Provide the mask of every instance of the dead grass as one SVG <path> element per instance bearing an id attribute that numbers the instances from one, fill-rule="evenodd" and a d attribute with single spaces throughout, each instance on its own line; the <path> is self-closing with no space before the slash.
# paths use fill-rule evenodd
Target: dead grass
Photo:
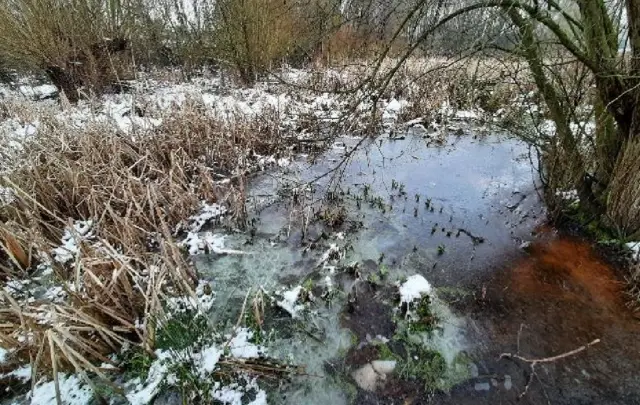
<path id="1" fill-rule="evenodd" d="M 244 213 L 244 177 L 255 165 L 258 155 L 271 155 L 284 148 L 277 121 L 263 118 L 224 121 L 208 116 L 198 104 L 189 104 L 168 116 L 158 128 L 128 136 L 105 124 L 92 124 L 81 130 L 52 119 L 43 119 L 36 136 L 12 159 L 18 165 L 1 179 L 0 184 L 14 191 L 12 203 L 0 207 L 1 274 L 4 279 L 26 280 L 39 264 L 51 265 L 58 284 L 69 297 L 59 303 L 40 297 L 27 302 L 4 291 L 0 292 L 0 346 L 12 351 L 14 357 L 31 363 L 35 374 L 72 370 L 83 376 L 104 374 L 94 365 L 109 361 L 106 355 L 118 351 L 124 343 L 138 344 L 150 352 L 154 346 L 154 330 L 149 320 L 161 315 L 168 297 L 180 295 L 194 296 L 195 270 L 174 240 L 185 219 L 196 213 L 202 201 L 216 202 L 229 208 L 229 221 L 242 222 Z M 69 263 L 57 263 L 50 251 L 59 244 L 65 230 L 73 230 L 74 220 L 92 220 L 91 237 L 78 238 L 78 251 Z"/>

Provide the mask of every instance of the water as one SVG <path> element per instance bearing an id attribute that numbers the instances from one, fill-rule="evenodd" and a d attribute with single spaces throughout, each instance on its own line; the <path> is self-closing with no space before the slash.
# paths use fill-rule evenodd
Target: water
<path id="1" fill-rule="evenodd" d="M 309 305 L 311 311 L 304 319 L 294 320 L 280 310 L 270 312 L 277 333 L 271 344 L 272 355 L 306 365 L 306 374 L 270 394 L 273 403 L 312 404 L 425 403 L 429 393 L 421 382 L 393 378 L 376 392 L 359 391 L 349 377 L 349 372 L 376 357 L 368 343 L 377 336 L 391 340 L 398 333 L 396 283 L 413 274 L 421 274 L 434 285 L 438 298 L 437 310 L 443 331 L 425 339 L 424 346 L 440 351 L 449 363 L 463 355 L 469 371 L 457 381 L 450 393 L 436 393 L 430 403 L 640 403 L 635 371 L 640 363 L 636 323 L 624 308 L 621 287 L 610 267 L 599 260 L 586 242 L 568 239 L 542 228 L 545 212 L 539 196 L 528 148 L 521 142 L 462 124 L 467 135 L 448 137 L 440 147 L 423 134 L 410 133 L 402 140 L 380 139 L 368 141 L 340 170 L 333 170 L 357 139 L 346 138 L 312 164 L 302 159 L 279 171 L 259 176 L 251 181 L 250 198 L 255 225 L 252 231 L 228 236 L 227 246 L 249 254 L 199 258 L 198 265 L 203 274 L 218 283 L 216 320 L 239 310 L 248 288 L 275 291 L 307 283 L 318 296 L 326 289 L 326 280 L 346 291 L 329 302 L 319 298 Z M 603 342 L 572 358 L 539 366 L 526 396 L 517 402 L 530 376 L 528 364 L 498 359 L 500 353 L 519 350 L 523 356 L 538 357 L 552 356 L 586 344 L 597 337 Z M 379 284 L 355 281 L 353 276 L 326 265 L 344 266 L 357 262 L 361 280 L 378 277 L 382 268 L 387 272 Z M 340 258 L 323 264 L 323 254 L 334 244 L 341 253 Z M 310 190 L 304 184 L 330 171 Z M 331 190 L 335 201 L 323 205 L 320 200 Z M 519 248 L 523 241 L 535 241 L 528 253 Z"/>

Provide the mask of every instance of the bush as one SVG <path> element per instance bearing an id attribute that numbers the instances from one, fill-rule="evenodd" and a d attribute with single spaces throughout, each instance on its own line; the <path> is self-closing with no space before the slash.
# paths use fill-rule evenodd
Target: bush
<path id="1" fill-rule="evenodd" d="M 237 72 L 242 82 L 246 84 L 253 84 L 259 75 L 263 74 L 273 67 L 279 65 L 286 56 L 295 49 L 299 37 L 304 37 L 303 28 L 300 24 L 300 15 L 293 1 L 282 0 L 221 0 L 218 4 L 218 11 L 215 22 L 215 34 L 217 51 L 222 60 L 228 62 Z"/>
<path id="2" fill-rule="evenodd" d="M 0 43 L 0 52 L 8 65 L 21 70 L 45 72 L 56 86 L 71 101 L 77 100 L 79 95 L 78 91 L 84 86 L 88 91 L 98 93 L 104 91 L 111 85 L 126 77 L 130 68 L 125 51 L 130 47 L 129 35 L 134 23 L 133 8 L 116 0 L 7 0 L 0 11 L 0 30 L 3 34 L 3 39 Z"/>

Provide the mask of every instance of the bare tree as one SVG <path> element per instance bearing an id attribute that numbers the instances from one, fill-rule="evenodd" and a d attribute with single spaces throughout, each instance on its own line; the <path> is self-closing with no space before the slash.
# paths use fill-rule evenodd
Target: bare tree
<path id="1" fill-rule="evenodd" d="M 486 49 L 498 50 L 526 61 L 530 75 L 546 107 L 546 117 L 555 125 L 555 136 L 546 138 L 542 145 L 543 165 L 541 169 L 549 181 L 549 195 L 560 184 L 569 185 L 577 189 L 584 212 L 627 235 L 640 235 L 640 157 L 632 152 L 640 149 L 640 110 L 638 106 L 640 92 L 640 0 L 620 0 L 616 2 L 600 0 L 485 0 L 443 5 L 434 9 L 433 2 L 417 2 L 410 13 L 421 18 L 413 32 L 420 33 L 410 43 L 395 69 L 377 82 L 382 88 L 389 83 L 391 77 L 408 58 L 440 35 L 455 23 L 457 30 L 476 29 L 475 34 L 492 32 L 493 38 L 488 35 L 483 40 L 467 43 L 467 47 L 482 45 Z M 595 131 L 576 129 L 579 111 L 592 109 Z M 577 92 L 567 88 L 570 82 L 580 87 Z M 403 21 L 407 28 L 416 18 Z M 509 38 L 513 43 L 505 47 L 504 38 Z M 582 106 L 574 99 L 579 92 Z M 574 80 L 576 75 L 585 80 Z M 551 165 L 560 161 L 562 166 Z"/>

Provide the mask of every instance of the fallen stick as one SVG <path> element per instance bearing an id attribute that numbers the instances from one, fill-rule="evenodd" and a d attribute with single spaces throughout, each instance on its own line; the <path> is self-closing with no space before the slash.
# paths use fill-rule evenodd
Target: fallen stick
<path id="1" fill-rule="evenodd" d="M 524 397 L 527 393 L 534 377 L 537 377 L 535 369 L 536 364 L 554 362 L 565 358 L 573 356 L 600 342 L 600 339 L 596 339 L 591 342 L 573 350 L 554 356 L 536 359 L 529 359 L 519 355 L 520 354 L 502 353 L 499 358 L 500 359 L 506 358 L 517 359 L 529 364 L 530 366 L 531 373 L 524 390 L 519 396 L 519 398 Z"/>

